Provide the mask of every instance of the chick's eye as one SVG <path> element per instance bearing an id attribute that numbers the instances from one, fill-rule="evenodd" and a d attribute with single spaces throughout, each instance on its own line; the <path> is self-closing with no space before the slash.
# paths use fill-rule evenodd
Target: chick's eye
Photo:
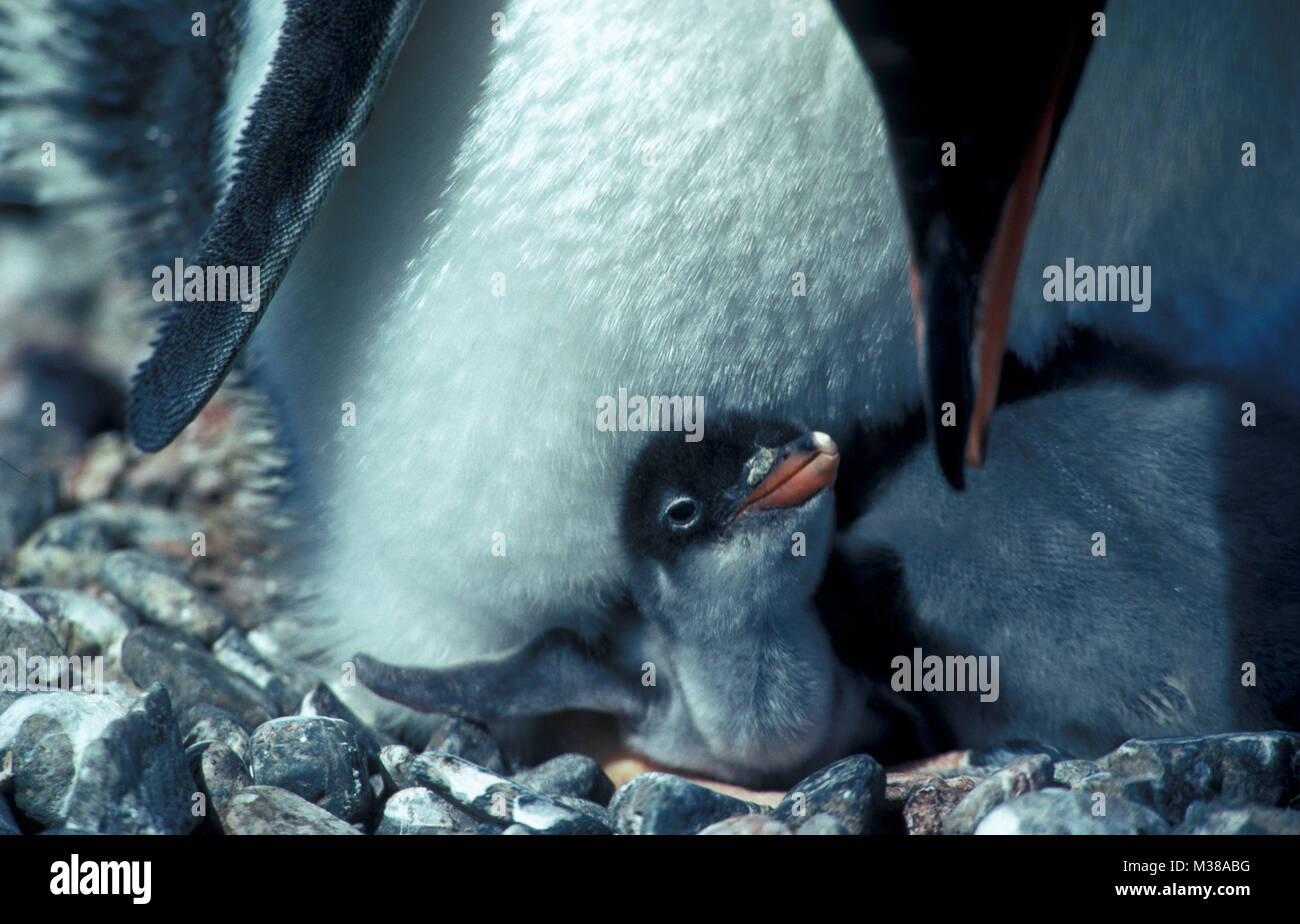
<path id="1" fill-rule="evenodd" d="M 670 501 L 664 511 L 664 519 L 672 529 L 688 529 L 698 521 L 699 515 L 699 506 L 692 498 L 682 497 Z"/>

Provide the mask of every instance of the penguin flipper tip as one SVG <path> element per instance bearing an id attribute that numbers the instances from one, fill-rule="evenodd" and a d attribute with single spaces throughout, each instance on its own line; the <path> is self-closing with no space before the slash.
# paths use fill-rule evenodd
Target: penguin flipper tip
<path id="1" fill-rule="evenodd" d="M 372 3 L 341 4 L 328 0 L 306 0 L 290 5 L 270 67 L 242 131 L 229 184 L 202 239 L 194 265 L 210 274 L 212 268 L 257 271 L 250 299 L 252 310 L 209 300 L 175 307 L 154 344 L 154 353 L 136 372 L 128 402 L 128 427 L 135 444 L 144 451 L 160 450 L 194 419 L 221 384 L 273 296 L 297 249 L 344 167 L 340 143 L 359 139 L 403 42 L 420 10 L 422 0 L 376 0 Z"/>
<path id="2" fill-rule="evenodd" d="M 139 366 L 132 381 L 127 408 L 127 428 L 134 444 L 143 451 L 154 452 L 165 447 L 196 417 L 219 387 L 234 364 L 237 354 L 252 332 L 255 321 L 247 316 L 230 321 L 221 320 L 219 313 L 230 306 L 204 304 L 176 311 L 168 318 L 149 358 Z"/>

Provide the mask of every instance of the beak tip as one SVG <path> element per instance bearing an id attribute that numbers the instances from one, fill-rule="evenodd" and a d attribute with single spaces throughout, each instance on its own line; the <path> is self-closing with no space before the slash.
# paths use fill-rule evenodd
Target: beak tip
<path id="1" fill-rule="evenodd" d="M 811 448 L 817 451 L 830 454 L 836 454 L 838 449 L 834 441 L 827 433 L 819 431 L 814 431 L 809 434 Z"/>
<path id="2" fill-rule="evenodd" d="M 954 490 L 963 491 L 965 486 L 964 473 L 964 442 L 950 439 L 944 439 L 942 434 L 936 434 L 935 446 L 939 465 L 945 479 Z"/>

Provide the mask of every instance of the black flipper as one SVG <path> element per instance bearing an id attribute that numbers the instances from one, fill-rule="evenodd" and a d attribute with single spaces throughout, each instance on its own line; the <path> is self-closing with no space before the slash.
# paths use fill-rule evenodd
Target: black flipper
<path id="1" fill-rule="evenodd" d="M 382 697 L 422 711 L 444 713 L 485 723 L 510 718 L 539 716 L 570 710 L 586 710 L 630 718 L 645 714 L 653 690 L 641 686 L 638 675 L 623 675 L 570 630 L 556 629 L 506 655 L 449 668 L 435 669 L 392 666 L 361 654 L 354 659 L 361 682 Z"/>
<path id="2" fill-rule="evenodd" d="M 236 170 L 190 265 L 201 266 L 260 266 L 259 309 L 248 313 L 235 301 L 180 303 L 172 309 L 154 343 L 154 354 L 137 370 L 128 405 L 128 427 L 136 445 L 147 452 L 161 449 L 193 420 L 220 385 L 278 287 L 296 251 L 342 170 L 342 143 L 357 141 L 423 0 L 300 0 L 289 4 L 279 44 L 266 79 L 253 106 L 236 157 Z"/>

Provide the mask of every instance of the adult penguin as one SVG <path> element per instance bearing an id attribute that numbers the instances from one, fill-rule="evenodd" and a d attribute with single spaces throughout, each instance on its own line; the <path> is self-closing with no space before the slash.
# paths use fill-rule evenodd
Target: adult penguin
<path id="1" fill-rule="evenodd" d="M 1228 372 L 1254 395 L 1296 394 L 1300 384 L 1288 347 L 1300 334 L 1300 263 L 1300 192 L 1287 176 L 1300 151 L 1296 93 L 1300 67 L 1291 51 L 1300 18 L 1293 4 L 1263 1 L 1229 9 L 1213 4 L 1009 3 L 988 7 L 837 1 L 837 5 L 880 92 L 907 223 L 918 338 L 935 447 L 947 479 L 958 488 L 964 483 L 963 462 L 981 464 L 1005 349 L 1036 363 L 1080 324 L 1190 367 Z"/>
<path id="2" fill-rule="evenodd" d="M 371 95 L 378 77 L 327 65 L 335 38 L 387 48 L 396 27 L 353 4 L 289 6 L 278 53 L 247 120 L 228 191 L 194 264 L 261 263 L 261 309 L 185 303 L 174 312 L 134 386 L 130 427 L 142 446 L 157 446 L 197 407 L 257 318 L 259 373 L 280 411 L 296 454 L 304 554 L 302 585 L 314 591 L 311 628 L 291 635 L 341 661 L 359 650 L 391 662 L 433 666 L 503 651 L 556 627 L 597 634 L 627 578 L 615 502 L 654 422 L 630 412 L 626 431 L 600 429 L 607 400 L 680 396 L 707 434 L 715 408 L 817 422 L 834 439 L 847 437 L 858 418 L 901 416 L 917 390 L 904 278 L 903 225 L 869 80 L 829 5 L 815 5 L 796 29 L 784 10 L 738 18 L 728 5 L 507 5 L 496 36 L 491 9 L 425 9 L 375 108 L 364 140 L 354 133 L 364 117 L 336 111 Z M 270 287 L 328 174 L 343 175 L 272 299 Z M 344 145 L 357 140 L 356 167 L 342 167 Z M 275 257 L 254 253 L 269 238 Z"/>
<path id="3" fill-rule="evenodd" d="M 504 650 L 556 627 L 597 636 L 632 566 L 618 554 L 617 498 L 646 434 L 597 431 L 594 407 L 621 387 L 814 420 L 840 440 L 862 419 L 884 425 L 919 401 L 904 284 L 905 248 L 874 99 L 845 36 L 825 6 L 736 20 L 721 9 L 509 7 L 497 22 L 486 9 L 460 33 L 453 23 L 422 19 L 389 87 L 377 94 L 414 13 L 414 4 L 293 5 L 280 28 L 279 51 L 259 83 L 257 66 L 239 68 L 261 92 L 255 104 L 232 100 L 226 124 L 244 126 L 218 172 L 230 181 L 194 263 L 261 265 L 264 310 L 336 175 L 356 163 L 290 269 L 265 330 L 265 373 L 298 451 L 309 575 L 326 621 L 298 637 L 339 656 L 361 648 L 393 661 L 434 665 Z M 138 381 L 132 409 L 132 432 L 146 448 L 164 444 L 212 392 L 261 313 L 187 304 L 174 314 Z M 348 150 L 378 96 L 368 144 Z M 463 78 L 461 93 L 430 74 Z M 451 108 L 429 121 L 433 103 Z"/>

